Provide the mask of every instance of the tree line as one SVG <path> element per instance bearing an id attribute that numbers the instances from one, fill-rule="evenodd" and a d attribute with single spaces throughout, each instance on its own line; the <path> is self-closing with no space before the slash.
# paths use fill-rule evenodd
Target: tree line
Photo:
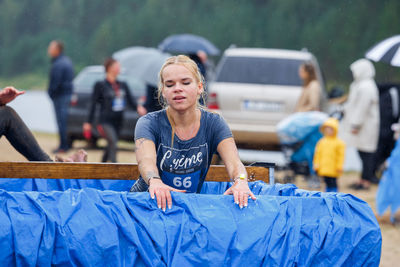
<path id="1" fill-rule="evenodd" d="M 0 76 L 13 76 L 31 72 L 47 74 L 49 60 L 46 55 L 46 49 L 50 40 L 55 39 L 63 40 L 66 46 L 66 52 L 73 60 L 78 70 L 85 65 L 100 63 L 115 51 L 125 47 L 137 45 L 155 47 L 168 35 L 179 33 L 191 33 L 203 36 L 211 41 L 223 51 L 232 44 L 242 47 L 258 47 L 296 49 L 306 48 L 316 55 L 327 79 L 331 81 L 349 81 L 351 78 L 348 66 L 355 60 L 363 56 L 367 49 L 380 40 L 400 32 L 399 16 L 400 0 L 346 0 L 326 1 L 304 0 L 300 1 L 290 0 L 189 0 L 182 1 L 172 0 L 70 0 L 66 1 L 58 0 L 0 0 Z M 381 80 L 399 80 L 399 70 L 381 64 L 377 64 Z"/>

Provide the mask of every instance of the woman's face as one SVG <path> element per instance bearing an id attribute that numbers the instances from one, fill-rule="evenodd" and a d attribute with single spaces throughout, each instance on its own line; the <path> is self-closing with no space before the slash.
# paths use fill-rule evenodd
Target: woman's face
<path id="1" fill-rule="evenodd" d="M 118 76 L 120 73 L 120 64 L 119 62 L 115 62 L 109 67 L 107 72 L 110 74 L 115 75 L 113 76 Z"/>
<path id="2" fill-rule="evenodd" d="M 308 78 L 308 74 L 305 70 L 303 66 L 300 66 L 299 71 L 299 76 L 302 80 L 306 80 Z"/>
<path id="3" fill-rule="evenodd" d="M 164 68 L 162 73 L 163 81 L 162 95 L 166 99 L 169 106 L 173 109 L 179 111 L 183 111 L 189 108 L 196 106 L 199 95 L 202 93 L 203 89 L 202 83 L 198 81 L 192 73 L 184 65 L 176 64 L 171 64 Z"/>

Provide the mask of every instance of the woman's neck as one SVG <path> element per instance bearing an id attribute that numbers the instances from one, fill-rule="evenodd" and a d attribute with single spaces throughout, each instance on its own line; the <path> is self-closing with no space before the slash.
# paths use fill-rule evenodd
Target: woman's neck
<path id="1" fill-rule="evenodd" d="M 199 114 L 200 114 L 200 110 L 195 107 L 192 109 L 190 109 L 182 112 L 171 109 L 173 108 L 168 108 L 168 111 L 174 122 L 176 128 L 184 128 L 189 127 L 198 122 L 200 117 Z"/>
<path id="2" fill-rule="evenodd" d="M 308 87 L 314 80 L 315 82 L 315 79 L 312 79 L 304 82 L 304 87 Z"/>
<path id="3" fill-rule="evenodd" d="M 108 80 L 110 83 L 114 83 L 116 80 L 116 76 L 112 74 L 108 73 L 106 75 L 107 82 Z"/>

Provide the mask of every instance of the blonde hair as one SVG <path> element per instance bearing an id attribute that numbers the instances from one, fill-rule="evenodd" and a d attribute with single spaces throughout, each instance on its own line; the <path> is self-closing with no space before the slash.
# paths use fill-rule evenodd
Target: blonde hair
<path id="1" fill-rule="evenodd" d="M 174 56 L 167 59 L 161 68 L 159 75 L 158 90 L 157 94 L 159 103 L 163 108 L 167 108 L 168 104 L 162 95 L 162 91 L 164 87 L 164 83 L 163 72 L 165 68 L 171 65 L 175 64 L 184 66 L 187 69 L 192 73 L 197 83 L 202 83 L 203 91 L 200 95 L 197 101 L 197 106 L 202 109 L 205 109 L 205 107 L 199 103 L 200 98 L 203 99 L 203 103 L 205 103 L 205 91 L 204 89 L 205 85 L 205 81 L 196 63 L 191 59 L 187 56 L 183 55 L 177 55 L 179 56 Z M 172 129 L 171 143 L 171 147 L 173 147 L 173 144 L 175 132 L 175 122 L 170 114 L 167 109 L 166 113 Z"/>

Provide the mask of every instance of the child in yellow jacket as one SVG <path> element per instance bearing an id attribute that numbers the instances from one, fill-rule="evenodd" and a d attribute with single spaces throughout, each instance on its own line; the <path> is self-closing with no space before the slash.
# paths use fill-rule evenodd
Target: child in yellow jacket
<path id="1" fill-rule="evenodd" d="M 326 184 L 326 192 L 338 192 L 337 179 L 342 175 L 345 152 L 345 143 L 341 139 L 337 137 L 338 127 L 339 123 L 337 119 L 333 118 L 328 118 L 321 127 L 320 130 L 324 136 L 324 137 L 320 139 L 316 146 L 315 150 L 313 163 L 313 167 L 317 174 L 321 177 L 323 177 Z"/>

